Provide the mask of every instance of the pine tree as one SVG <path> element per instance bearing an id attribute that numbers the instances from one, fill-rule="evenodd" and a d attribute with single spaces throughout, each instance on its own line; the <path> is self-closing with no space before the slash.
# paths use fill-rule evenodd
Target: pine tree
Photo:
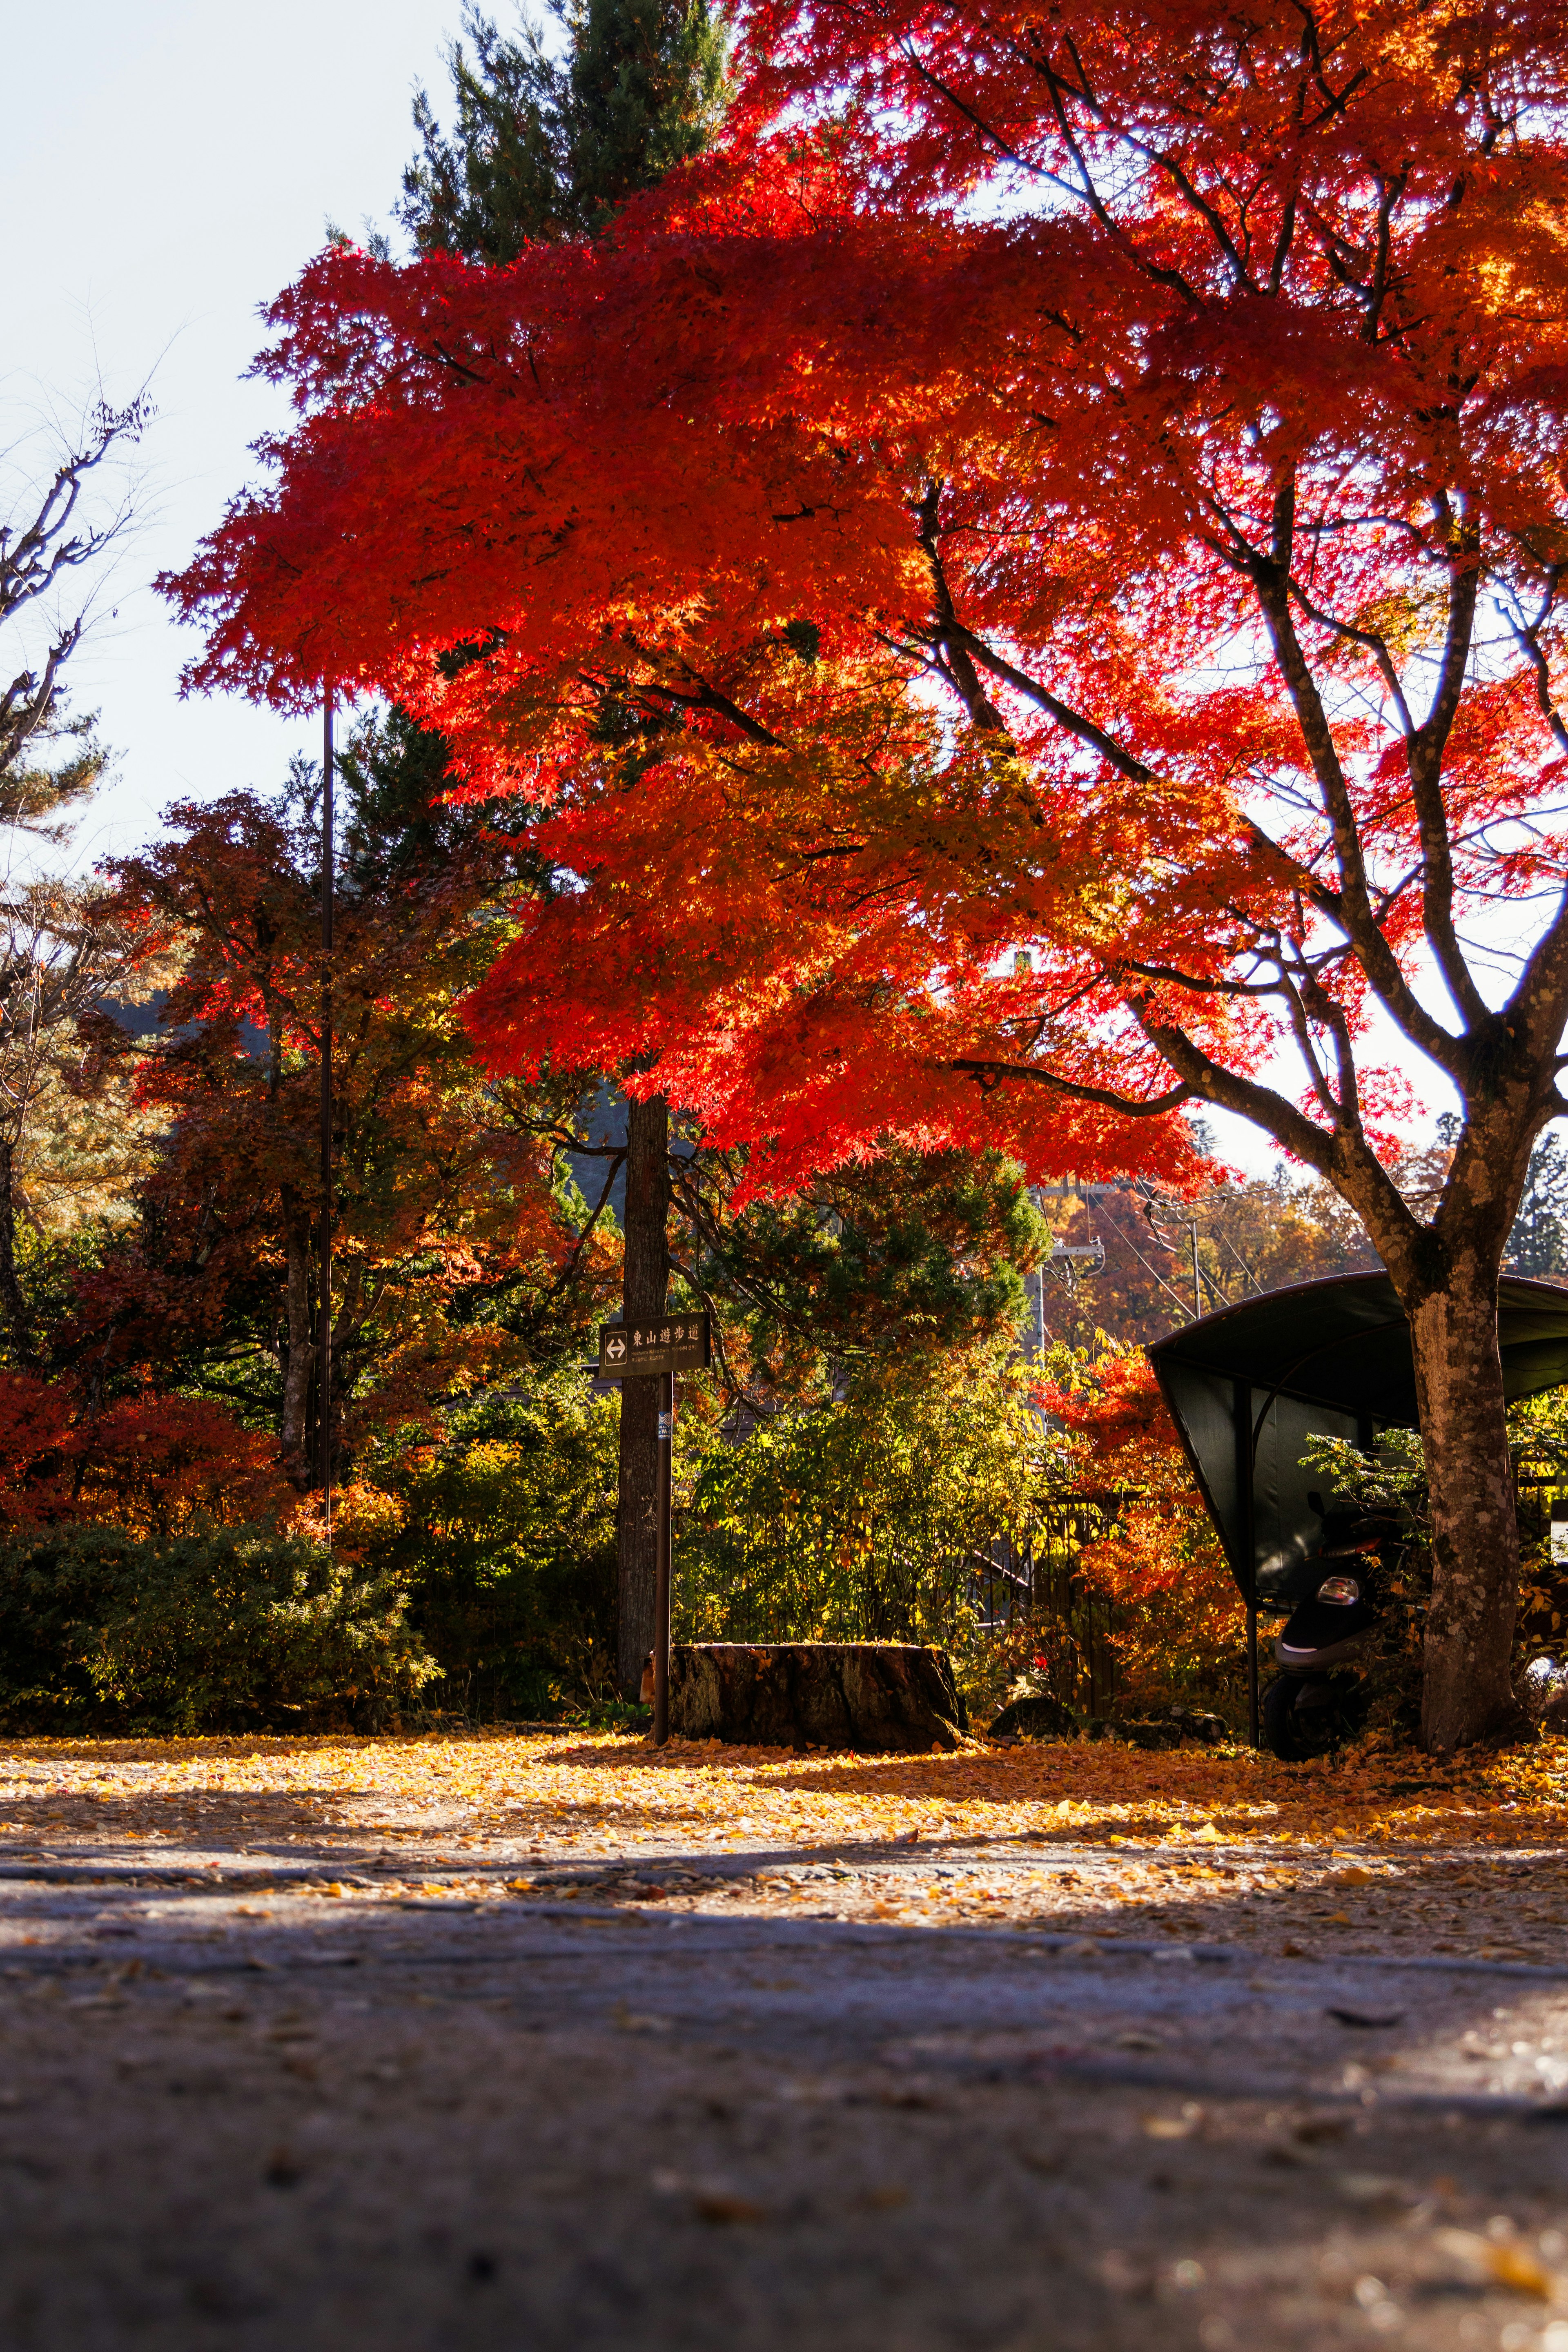
<path id="1" fill-rule="evenodd" d="M 512 40 L 470 5 L 462 17 L 471 53 L 457 41 L 447 55 L 458 119 L 451 137 L 444 135 L 426 92 L 416 95 L 414 115 L 423 151 L 406 169 L 397 216 L 420 252 L 443 251 L 494 266 L 513 261 L 527 242 L 599 234 L 624 202 L 705 146 L 721 119 L 727 89 L 726 36 L 700 0 L 556 0 L 550 12 L 567 37 L 564 59 L 551 55 L 538 26 L 525 22 Z"/>
<path id="2" fill-rule="evenodd" d="M 565 36 L 565 56 L 552 56 L 537 26 L 525 21 L 511 40 L 470 4 L 462 19 L 468 44 L 455 41 L 447 54 L 457 126 L 444 135 L 426 93 L 418 92 L 413 111 L 422 150 L 405 172 L 397 217 L 416 247 L 496 267 L 513 261 L 528 242 L 601 235 L 626 200 L 703 148 L 719 124 L 727 95 L 726 33 L 701 0 L 552 0 L 551 14 Z M 658 1391 L 652 1380 L 626 1382 L 622 1401 L 617 1526 L 619 1623 L 617 1673 L 623 1689 L 635 1696 L 652 1636 L 657 1546 Z M 666 1310 L 668 1286 L 669 1114 L 663 1097 L 626 1102 L 624 1318 L 629 1322 L 656 1320 Z M 422 795 L 426 812 L 446 767 L 445 746 L 410 727 L 401 761 L 382 760 L 374 776 L 381 809 Z M 438 829 L 409 805 L 410 832 L 427 844 Z"/>

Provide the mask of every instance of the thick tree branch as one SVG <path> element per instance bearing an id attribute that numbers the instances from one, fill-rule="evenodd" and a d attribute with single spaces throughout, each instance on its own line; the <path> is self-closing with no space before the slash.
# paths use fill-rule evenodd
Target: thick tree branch
<path id="1" fill-rule="evenodd" d="M 931 569 L 934 621 L 929 637 L 941 656 L 939 667 L 966 707 L 972 725 L 981 731 L 1003 731 L 1003 719 L 983 688 L 970 656 L 966 632 L 959 626 L 939 546 L 941 484 L 934 482 L 928 484 L 918 509 L 918 536 Z"/>
<path id="2" fill-rule="evenodd" d="M 975 1077 L 985 1091 L 1009 1078 L 1037 1084 L 1071 1099 L 1095 1104 L 1129 1117 L 1162 1116 L 1193 1097 L 1193 1089 L 1184 1083 L 1156 1097 L 1144 1099 L 1124 1096 L 1115 1091 L 1068 1079 L 1055 1072 L 1038 1066 L 983 1057 L 958 1057 L 950 1066 L 953 1070 Z"/>
<path id="3" fill-rule="evenodd" d="M 1445 499 L 1437 510 L 1449 547 L 1449 590 L 1447 625 L 1437 684 L 1427 718 L 1409 743 L 1408 761 L 1423 861 L 1423 916 L 1425 930 L 1439 969 L 1461 1016 L 1471 1029 L 1488 1023 L 1490 1014 L 1460 949 L 1454 923 L 1455 877 L 1442 782 L 1443 759 L 1459 704 L 1472 647 L 1479 584 L 1479 549 L 1474 528 L 1455 519 Z"/>
<path id="4" fill-rule="evenodd" d="M 661 684 L 647 683 L 637 691 L 690 709 L 710 711 L 729 720 L 747 740 L 770 749 L 783 749 L 781 739 L 695 672 L 689 673 L 699 680 L 695 690 L 682 690 Z"/>
<path id="5" fill-rule="evenodd" d="M 1100 753 L 1118 772 L 1131 781 L 1144 784 L 1155 781 L 1155 772 L 1121 747 L 1105 730 L 1062 700 L 962 625 L 955 624 L 955 632 L 977 662 L 1004 682 L 1012 685 L 1075 737 Z"/>

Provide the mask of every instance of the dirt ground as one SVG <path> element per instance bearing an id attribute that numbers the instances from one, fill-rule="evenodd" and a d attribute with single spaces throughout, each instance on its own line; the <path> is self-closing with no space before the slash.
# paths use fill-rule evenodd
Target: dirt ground
<path id="1" fill-rule="evenodd" d="M 1047 1746 L 879 1759 L 538 1733 L 440 1739 L 12 1743 L 0 1752 L 0 2342 L 9 2347 L 468 2352 L 468 2347 L 813 2347 L 813 2352 L 1224 2352 L 1363 2344 L 1568 2352 L 1568 1742 L 1447 1770 L 1375 1752 L 1295 1771 L 1247 1756 Z"/>

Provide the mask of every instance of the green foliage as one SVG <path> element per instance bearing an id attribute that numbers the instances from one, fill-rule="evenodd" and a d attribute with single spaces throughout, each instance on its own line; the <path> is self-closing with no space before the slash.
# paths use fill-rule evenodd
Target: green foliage
<path id="1" fill-rule="evenodd" d="M 572 49 L 561 113 L 566 142 L 566 178 L 583 208 L 584 226 L 600 228 L 621 204 L 707 146 L 716 129 L 728 94 L 726 39 L 702 0 L 571 0 L 558 19 L 570 32 Z"/>
<path id="2" fill-rule="evenodd" d="M 852 1166 L 834 1171 L 784 1202 L 756 1201 L 735 1216 L 727 1203 L 741 1171 L 742 1155 L 700 1151 L 671 1162 L 676 1209 L 689 1224 L 702 1295 L 723 1301 L 730 1353 L 729 1318 L 743 1328 L 744 1354 L 773 1397 L 823 1394 L 837 1368 L 924 1359 L 1016 1332 L 1026 1308 L 1019 1266 L 1036 1263 L 1050 1239 L 1016 1165 L 1000 1154 L 888 1152 L 871 1171 Z"/>
<path id="3" fill-rule="evenodd" d="M 1505 1264 L 1510 1271 L 1534 1277 L 1560 1276 L 1568 1271 L 1568 1158 L 1558 1132 L 1550 1130 L 1531 1152 L 1523 1193 L 1505 1253 Z"/>
<path id="4" fill-rule="evenodd" d="M 1370 1455 L 1343 1438 L 1317 1433 L 1309 1436 L 1301 1465 L 1321 1474 L 1331 1492 L 1367 1512 L 1397 1511 L 1412 1527 L 1426 1524 L 1426 1474 L 1421 1438 L 1416 1431 L 1392 1427 L 1382 1433 Z"/>
<path id="5" fill-rule="evenodd" d="M 974 1639 L 973 1579 L 998 1535 L 1026 1530 L 1046 1491 L 1054 1457 L 1052 1439 L 1029 1405 L 1022 1370 L 996 1346 L 944 1358 L 916 1370 L 867 1372 L 840 1401 L 773 1419 L 741 1442 L 679 1463 L 689 1495 L 677 1524 L 676 1619 L 681 1639 L 864 1639 L 932 1642 L 961 1654 Z"/>
<path id="6" fill-rule="evenodd" d="M 524 21 L 517 39 L 505 39 L 472 4 L 465 8 L 462 26 L 472 51 L 455 42 L 447 57 L 456 110 L 456 131 L 446 138 L 424 90 L 414 104 L 422 152 L 405 171 L 398 217 L 420 251 L 445 251 L 494 266 L 512 262 L 528 241 L 597 233 L 624 202 L 709 143 L 727 98 L 726 39 L 701 0 L 553 0 L 550 12 L 567 38 L 564 63 L 551 55 L 537 26 Z"/>
<path id="7" fill-rule="evenodd" d="M 1520 1603 L 1515 1630 L 1515 1662 L 1518 1666 L 1544 1653 L 1561 1656 L 1568 1626 L 1568 1573 L 1552 1559 L 1550 1534 L 1552 1507 L 1568 1495 L 1568 1387 L 1544 1392 L 1510 1409 L 1510 1443 L 1521 1477 L 1520 1517 L 1521 1554 Z"/>
<path id="8" fill-rule="evenodd" d="M 42 1344 L 25 1350 L 10 1323 L 0 1321 L 0 1367 L 11 1368 L 40 1360 L 51 1372 L 61 1369 L 68 1351 L 68 1333 L 77 1307 L 79 1282 L 94 1273 L 117 1238 L 124 1220 L 101 1214 L 85 1217 L 64 1230 L 39 1231 L 26 1223 L 17 1227 L 15 1252 L 16 1270 L 26 1299 L 32 1332 L 41 1335 Z"/>
<path id="9" fill-rule="evenodd" d="M 16 827 L 57 846 L 68 840 L 83 806 L 102 777 L 110 755 L 96 737 L 98 713 L 69 717 L 63 688 L 55 692 L 47 712 L 8 759 L 0 756 L 0 825 Z M 63 748 L 63 756 L 47 757 Z"/>
<path id="10" fill-rule="evenodd" d="M 1516 1455 L 1537 1468 L 1562 1466 L 1561 1491 L 1568 1491 L 1568 1386 L 1546 1391 L 1509 1409 L 1510 1446 Z"/>
<path id="11" fill-rule="evenodd" d="M 495 886 L 525 879 L 537 887 L 543 882 L 537 857 L 526 857 L 518 840 L 538 813 L 522 794 L 449 804 L 442 796 L 450 789 L 449 750 L 445 739 L 395 707 L 365 716 L 337 751 L 338 892 L 351 901 L 399 884 L 427 878 L 460 863 L 465 875 Z M 287 796 L 315 824 L 320 800 L 320 766 L 300 759 L 295 762 Z"/>
<path id="12" fill-rule="evenodd" d="M 476 1716 L 539 1717 L 566 1697 L 605 1697 L 613 1688 L 618 1400 L 595 1398 L 580 1374 L 570 1369 L 491 1396 L 454 1419 L 447 1444 L 406 1457 L 391 1479 L 407 1516 L 395 1538 L 377 1549 L 378 1563 L 409 1590 L 411 1622 L 440 1664 L 440 1703 Z"/>
<path id="13" fill-rule="evenodd" d="M 0 1546 L 0 1715 L 10 1727 L 56 1730 L 89 1724 L 192 1734 L 308 1708 L 372 1726 L 416 1694 L 436 1670 L 404 1621 L 403 1597 L 393 1580 L 335 1559 L 311 1542 L 242 1528 L 156 1542 L 96 1525 L 15 1533 Z"/>

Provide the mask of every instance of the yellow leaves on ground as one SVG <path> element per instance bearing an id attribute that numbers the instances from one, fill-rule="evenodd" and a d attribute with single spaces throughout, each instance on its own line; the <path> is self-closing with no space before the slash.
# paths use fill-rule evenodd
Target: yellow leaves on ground
<path id="1" fill-rule="evenodd" d="M 335 1829 L 384 1836 L 480 1837 L 610 1849 L 647 1840 L 715 1848 L 1018 1838 L 1057 1844 L 1209 1847 L 1258 1844 L 1309 1850 L 1395 1841 L 1402 1846 L 1557 1843 L 1568 1830 L 1568 1740 L 1438 1765 L 1407 1752 L 1368 1748 L 1325 1765 L 1290 1768 L 1246 1751 L 1178 1750 L 1149 1755 L 1104 1743 L 1043 1745 L 910 1757 L 861 1756 L 675 1742 L 658 1752 L 636 1737 L 574 1732 L 517 1734 L 500 1730 L 458 1737 L 17 1743 L 0 1753 L 0 1799 L 11 1839 L 73 1829 L 189 1843 L 195 1834 L 287 1838 Z M 1373 1874 L 1348 1856 L 1334 1883 L 1350 1888 L 1368 1884 Z"/>
<path id="2" fill-rule="evenodd" d="M 1550 2300 L 1556 2285 L 1552 2276 L 1528 2246 L 1512 2242 L 1489 2245 L 1484 2265 L 1492 2281 L 1514 2292 Z"/>
<path id="3" fill-rule="evenodd" d="M 1547 2302 L 1561 2294 L 1563 2284 L 1541 2260 L 1530 2245 L 1516 2235 L 1491 2239 L 1466 2230 L 1449 2229 L 1437 2232 L 1436 2242 L 1440 2251 L 1455 2258 L 1476 2280 L 1486 2280 L 1521 2295 Z"/>

